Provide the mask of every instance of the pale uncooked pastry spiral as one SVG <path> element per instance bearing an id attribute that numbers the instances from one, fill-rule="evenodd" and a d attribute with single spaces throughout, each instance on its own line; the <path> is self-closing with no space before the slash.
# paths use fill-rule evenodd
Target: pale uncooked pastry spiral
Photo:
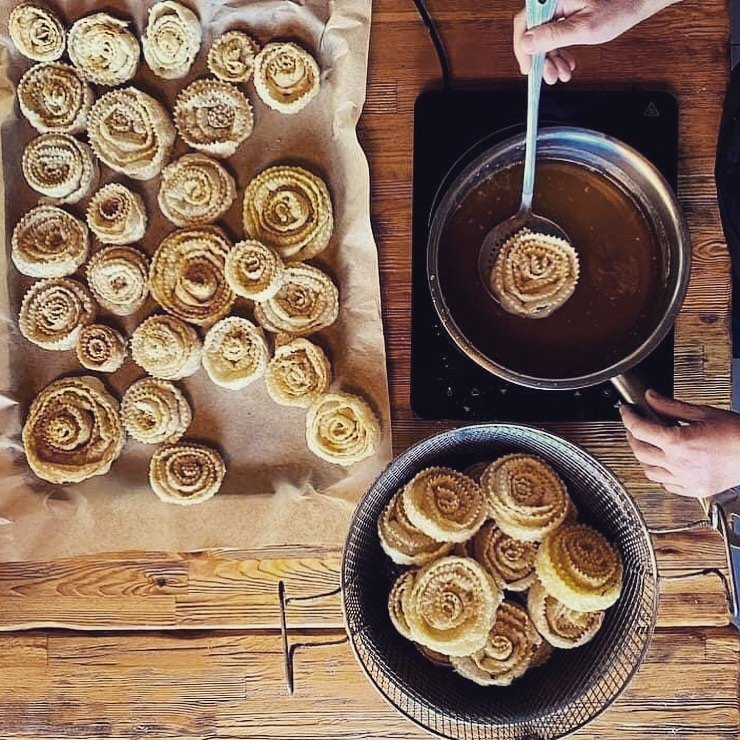
<path id="1" fill-rule="evenodd" d="M 214 222 L 226 212 L 236 198 L 236 187 L 234 179 L 221 164 L 211 158 L 201 154 L 186 154 L 163 169 L 158 196 L 158 202 L 163 215 L 176 225 L 182 227 L 198 226 Z"/>
<path id="2" fill-rule="evenodd" d="M 207 65 L 210 72 L 223 81 L 233 83 L 249 81 L 254 69 L 256 56 L 260 48 L 258 42 L 246 33 L 236 30 L 231 30 L 216 38 L 209 49 L 207 60 Z"/>
<path id="3" fill-rule="evenodd" d="M 228 314 L 235 300 L 235 296 L 227 284 L 224 274 L 224 263 L 226 255 L 231 248 L 231 244 L 225 234 L 217 227 L 203 227 L 175 231 L 162 241 L 152 257 L 149 280 L 151 294 L 165 310 L 182 319 L 201 326 L 209 326 Z"/>
<path id="4" fill-rule="evenodd" d="M 21 2 L 12 9 L 8 18 L 8 28 L 10 36 L 18 51 L 26 57 L 39 62 L 48 62 L 53 61 L 61 57 L 64 51 L 66 38 L 63 24 L 56 14 L 43 4 L 35 2 Z"/>
<path id="5" fill-rule="evenodd" d="M 146 377 L 135 382 L 124 392 L 121 403 L 121 416 L 124 428 L 129 435 L 138 442 L 149 444 L 172 443 L 179 441 L 186 431 L 192 420 L 192 411 L 190 405 L 182 392 L 170 381 Z"/>
<path id="6" fill-rule="evenodd" d="M 493 521 L 487 521 L 473 538 L 472 545 L 473 557 L 485 567 L 500 588 L 515 591 L 524 591 L 536 580 L 535 561 L 538 544 L 514 539 L 503 533 Z"/>
<path id="7" fill-rule="evenodd" d="M 84 131 L 94 97 L 89 85 L 75 68 L 67 64 L 56 62 L 49 62 L 32 66 L 20 79 L 17 90 L 17 97 L 21 111 L 35 129 L 41 133 L 67 133 L 72 134 Z"/>
<path id="8" fill-rule="evenodd" d="M 480 685 L 487 686 L 493 685 L 502 686 L 510 685 L 513 680 L 523 675 L 530 666 L 534 655 L 542 641 L 526 610 L 514 602 L 505 601 L 498 607 L 495 620 L 484 646 L 468 656 L 450 658 L 456 672 Z"/>
<path id="9" fill-rule="evenodd" d="M 164 0 L 153 5 L 149 10 L 148 20 L 142 43 L 145 60 L 154 74 L 164 79 L 176 79 L 186 76 L 200 48 L 202 33 L 201 24 L 193 11 L 180 3 L 169 0 Z"/>
<path id="10" fill-rule="evenodd" d="M 217 451 L 205 445 L 182 441 L 178 443 L 165 445 L 155 450 L 150 463 L 149 477 L 152 490 L 163 502 L 181 505 L 190 505 L 200 503 L 213 497 L 220 489 L 226 470 L 224 460 Z"/>
<path id="11" fill-rule="evenodd" d="M 534 456 L 522 454 L 509 454 L 491 464 L 482 475 L 481 483 L 493 517 L 502 531 L 515 539 L 529 541 L 539 541 L 563 522 L 570 511 L 570 498 L 564 483 L 553 469 L 542 460 Z"/>
<path id="12" fill-rule="evenodd" d="M 275 166 L 265 170 L 252 179 L 245 190 L 243 205 L 244 227 L 247 235 L 273 248 L 285 259 L 304 260 L 315 256 L 327 247 L 333 231 L 333 209 L 329 191 L 321 178 L 305 169 L 291 166 Z"/>
<path id="13" fill-rule="evenodd" d="M 267 330 L 276 333 L 284 333 L 295 336 L 303 336 L 320 331 L 336 321 L 339 311 L 339 296 L 337 288 L 329 276 L 317 268 L 303 263 L 289 263 L 284 270 L 282 284 L 276 294 L 255 307 L 255 319 Z"/>
<path id="14" fill-rule="evenodd" d="M 234 390 L 242 389 L 264 375 L 270 356 L 270 352 L 261 329 L 245 318 L 229 316 L 222 319 L 209 329 L 205 337 L 203 347 L 202 364 L 209 377 L 216 385 Z"/>
<path id="15" fill-rule="evenodd" d="M 570 523 L 563 525 L 546 537 L 540 546 L 536 560 L 537 575 L 546 592 L 557 599 L 569 608 L 579 611 L 597 611 L 605 609 L 615 603 L 621 594 L 622 580 L 622 563 L 618 551 L 600 533 L 584 524 Z"/>
<path id="16" fill-rule="evenodd" d="M 126 340 L 120 332 L 108 326 L 101 324 L 86 324 L 80 331 L 75 349 L 79 362 L 83 367 L 100 372 L 114 372 L 120 368 L 126 358 Z"/>
<path id="17" fill-rule="evenodd" d="M 15 226 L 11 240 L 11 256 L 15 265 L 20 272 L 31 277 L 62 277 L 73 274 L 87 258 L 89 247 L 89 232 L 84 223 L 62 209 L 53 206 L 41 205 L 30 210 Z"/>
<path id="18" fill-rule="evenodd" d="M 269 395 L 275 402 L 281 405 L 307 408 L 329 389 L 332 374 L 329 360 L 321 348 L 304 338 L 298 338 L 276 348 L 274 355 L 267 366 L 265 378 Z"/>
<path id="19" fill-rule="evenodd" d="M 24 294 L 19 315 L 19 328 L 22 335 L 31 342 L 47 350 L 69 350 L 75 348 L 81 328 L 95 319 L 95 304 L 87 288 L 77 281 L 70 278 L 52 278 L 35 282 Z"/>
<path id="20" fill-rule="evenodd" d="M 90 376 L 60 378 L 50 383 L 40 392 L 31 405 L 22 433 L 22 441 L 30 469 L 40 478 L 53 483 L 71 483 L 107 473 L 111 464 L 120 454 L 124 441 L 124 434 L 120 419 L 118 402 L 106 391 L 100 380 Z"/>
<path id="21" fill-rule="evenodd" d="M 579 277 L 579 262 L 577 253 L 568 242 L 557 237 L 531 232 L 525 229 L 518 232 L 504 242 L 497 255 L 491 274 L 490 282 L 491 288 L 503 308 L 510 313 L 530 318 L 545 318 L 565 304 L 575 290 Z"/>
<path id="22" fill-rule="evenodd" d="M 451 543 L 439 542 L 425 534 L 410 522 L 406 513 L 402 491 L 398 491 L 382 511 L 378 521 L 378 533 L 381 546 L 385 553 L 396 563 L 402 565 L 424 565 L 449 552 L 452 547 Z"/>
<path id="23" fill-rule="evenodd" d="M 536 581 L 530 589 L 527 595 L 527 608 L 536 628 L 544 639 L 550 644 L 555 647 L 566 649 L 578 647 L 590 641 L 600 629 L 605 615 L 604 611 L 587 612 L 572 610 L 552 596 L 548 595 L 540 582 Z"/>
<path id="24" fill-rule="evenodd" d="M 256 91 L 266 105 L 284 114 L 294 114 L 303 109 L 317 94 L 320 84 L 320 71 L 316 60 L 303 48 L 293 42 L 272 42 L 265 45 L 256 57 L 254 73 L 254 83 Z"/>
<path id="25" fill-rule="evenodd" d="M 371 407 L 364 399 L 350 393 L 327 393 L 316 401 L 308 410 L 306 420 L 306 437 L 309 450 L 322 459 L 334 464 L 349 466 L 374 454 L 380 439 L 380 423 Z"/>
<path id="26" fill-rule="evenodd" d="M 213 79 L 200 79 L 191 83 L 178 95 L 174 110 L 174 117 L 178 132 L 184 141 L 193 148 L 216 157 L 225 158 L 230 157 L 244 140 L 252 133 L 254 122 L 251 104 L 246 96 L 232 84 Z"/>
<path id="27" fill-rule="evenodd" d="M 122 316 L 133 314 L 143 306 L 148 295 L 148 264 L 145 255 L 133 247 L 125 246 L 109 246 L 101 249 L 93 254 L 86 267 L 86 274 L 89 287 L 100 305 L 112 313 Z"/>
<path id="28" fill-rule="evenodd" d="M 463 542 L 473 536 L 480 528 L 488 515 L 482 490 L 474 481 L 463 474 L 450 468 L 442 467 L 430 467 L 418 473 L 403 489 L 404 505 L 409 520 L 420 530 L 436 540 L 448 542 Z"/>
<path id="29" fill-rule="evenodd" d="M 408 639 L 412 639 L 411 630 L 406 620 L 405 611 L 405 605 L 413 587 L 416 573 L 412 570 L 406 570 L 395 581 L 388 597 L 388 611 L 390 619 L 393 625 L 400 634 Z"/>
<path id="30" fill-rule="evenodd" d="M 102 243 L 116 245 L 131 244 L 142 239 L 145 234 L 147 225 L 147 217 L 143 199 L 122 184 L 110 183 L 96 192 L 91 199 L 87 211 L 87 221 L 90 228 Z"/>
<path id="31" fill-rule="evenodd" d="M 99 175 L 99 169 L 91 148 L 68 134 L 48 133 L 31 140 L 24 149 L 21 164 L 23 173 L 29 185 L 36 191 L 59 203 L 75 203 L 87 196 L 96 185 Z"/>
<path id="32" fill-rule="evenodd" d="M 274 296 L 282 285 L 284 274 L 284 264 L 278 254 L 272 249 L 257 241 L 249 240 L 236 243 L 226 257 L 225 274 L 228 284 L 237 295 L 258 302 L 264 301 Z"/>
<path id="33" fill-rule="evenodd" d="M 117 18 L 109 14 L 100 12 L 79 19 L 72 26 L 69 33 L 67 46 L 70 59 L 85 78 L 96 84 L 111 86 L 120 85 L 132 79 L 138 69 L 140 54 L 140 47 L 135 35 L 128 28 L 129 22 Z"/>
<path id="34" fill-rule="evenodd" d="M 201 349 L 201 341 L 194 329 L 177 318 L 166 315 L 154 315 L 144 320 L 134 331 L 131 337 L 130 344 L 132 359 L 144 370 L 156 378 L 176 380 L 193 375 L 200 367 Z"/>
<path id="35" fill-rule="evenodd" d="M 447 656 L 466 656 L 480 649 L 485 645 L 496 616 L 496 612 L 503 597 L 485 570 L 474 560 L 467 558 L 448 556 L 437 559 L 422 568 L 417 572 L 413 587 L 404 604 L 404 613 L 414 641 Z"/>
<path id="36" fill-rule="evenodd" d="M 175 138 L 175 129 L 166 111 L 157 100 L 132 86 L 113 90 L 104 94 L 92 105 L 88 120 L 88 132 L 90 143 L 97 156 L 112 169 L 139 180 L 149 180 L 161 172 Z"/>

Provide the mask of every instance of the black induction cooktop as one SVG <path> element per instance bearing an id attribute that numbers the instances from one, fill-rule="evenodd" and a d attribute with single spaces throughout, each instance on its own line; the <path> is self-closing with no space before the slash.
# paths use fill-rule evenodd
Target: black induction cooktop
<path id="1" fill-rule="evenodd" d="M 609 383 L 574 391 L 553 391 L 524 388 L 493 376 L 462 353 L 447 335 L 433 307 L 426 276 L 426 253 L 429 224 L 440 189 L 472 158 L 499 141 L 524 130 L 526 98 L 521 90 L 434 90 L 423 93 L 416 101 L 414 127 L 412 276 L 411 406 L 416 414 L 425 419 L 538 422 L 617 419 L 617 393 Z M 569 124 L 593 129 L 615 137 L 634 147 L 655 164 L 675 191 L 677 179 L 678 139 L 678 108 L 675 100 L 669 93 L 642 91 L 602 91 L 544 90 L 540 110 L 541 126 Z M 650 386 L 669 394 L 673 392 L 673 332 L 636 369 Z"/>

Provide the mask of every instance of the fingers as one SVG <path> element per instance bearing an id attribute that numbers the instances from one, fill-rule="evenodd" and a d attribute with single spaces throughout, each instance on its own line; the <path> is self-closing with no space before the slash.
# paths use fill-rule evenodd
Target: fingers
<path id="1" fill-rule="evenodd" d="M 521 38 L 521 47 L 524 53 L 531 55 L 540 52 L 549 52 L 564 47 L 589 43 L 590 39 L 585 25 L 577 15 L 571 17 L 541 25 L 524 32 Z"/>
<path id="2" fill-rule="evenodd" d="M 707 415 L 707 411 L 705 407 L 698 405 L 686 403 L 665 397 L 653 390 L 648 390 L 645 396 L 648 403 L 653 409 L 659 413 L 680 421 L 701 421 L 706 419 Z"/>
<path id="3" fill-rule="evenodd" d="M 639 462 L 646 465 L 651 465 L 661 467 L 666 467 L 666 456 L 662 449 L 637 439 L 627 430 L 626 435 L 627 441 L 631 448 L 633 453 Z"/>
<path id="4" fill-rule="evenodd" d="M 662 449 L 667 445 L 674 441 L 677 429 L 676 427 L 668 427 L 658 423 L 647 420 L 642 417 L 630 407 L 626 405 L 621 405 L 619 409 L 623 424 L 627 430 L 634 438 L 638 440 Z"/>
<path id="5" fill-rule="evenodd" d="M 571 79 L 576 66 L 575 58 L 570 51 L 560 49 L 549 53 L 544 66 L 543 79 L 546 83 L 551 85 L 559 81 L 566 82 Z M 514 16 L 513 27 L 513 43 L 515 56 L 522 74 L 527 75 L 531 68 L 531 55 L 522 48 L 522 39 L 527 30 L 525 11 L 521 11 Z"/>
<path id="6" fill-rule="evenodd" d="M 513 42 L 514 52 L 522 74 L 527 75 L 531 66 L 531 55 L 526 53 L 522 48 L 521 43 L 522 37 L 526 30 L 526 12 L 523 10 L 515 15 L 513 23 Z"/>
<path id="7" fill-rule="evenodd" d="M 568 82 L 572 77 L 572 70 L 568 61 L 564 58 L 560 52 L 552 52 L 550 56 L 556 68 L 557 74 L 557 79 L 563 82 Z"/>
<path id="8" fill-rule="evenodd" d="M 543 69 L 543 79 L 546 84 L 553 85 L 558 81 L 558 74 L 559 74 L 557 66 L 552 58 L 548 57 L 545 61 Z"/>
<path id="9" fill-rule="evenodd" d="M 643 470 L 646 477 L 651 481 L 662 484 L 665 486 L 677 487 L 679 486 L 679 482 L 671 472 L 661 467 L 648 465 L 643 465 Z"/>

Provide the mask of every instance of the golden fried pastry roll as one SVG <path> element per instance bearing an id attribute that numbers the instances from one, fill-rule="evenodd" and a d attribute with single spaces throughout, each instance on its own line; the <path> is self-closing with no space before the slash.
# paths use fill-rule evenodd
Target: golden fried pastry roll
<path id="1" fill-rule="evenodd" d="M 102 324 L 86 324 L 80 331 L 75 349 L 79 362 L 83 367 L 100 372 L 114 372 L 120 368 L 126 358 L 126 340 L 117 330 Z"/>
<path id="2" fill-rule="evenodd" d="M 128 246 L 111 246 L 102 248 L 93 254 L 86 267 L 86 274 L 89 287 L 99 304 L 114 314 L 122 316 L 133 314 L 143 306 L 148 295 L 148 264 L 145 256 L 138 250 Z"/>
<path id="3" fill-rule="evenodd" d="M 225 274 L 227 282 L 236 295 L 258 302 L 263 302 L 275 296 L 282 284 L 284 277 L 284 265 L 282 260 L 274 250 L 257 241 L 251 240 L 236 243 L 226 256 L 225 267 Z"/>
<path id="4" fill-rule="evenodd" d="M 252 75 L 254 69 L 256 56 L 260 48 L 259 43 L 248 34 L 237 30 L 231 30 L 215 38 L 208 52 L 207 63 L 209 71 L 222 81 L 233 83 L 246 82 Z"/>
<path id="5" fill-rule="evenodd" d="M 118 245 L 131 244 L 140 240 L 144 237 L 147 225 L 147 217 L 143 199 L 120 183 L 110 183 L 96 192 L 91 199 L 86 214 L 89 227 L 102 243 Z"/>
<path id="6" fill-rule="evenodd" d="M 178 79 L 187 75 L 201 45 L 202 31 L 200 22 L 194 12 L 180 3 L 169 0 L 164 0 L 155 4 L 149 9 L 147 25 L 142 41 L 145 60 L 154 74 L 162 79 Z"/>
<path id="7" fill-rule="evenodd" d="M 136 441 L 147 444 L 175 443 L 184 435 L 192 420 L 192 409 L 182 391 L 169 381 L 146 377 L 135 382 L 124 392 L 121 403 L 121 416 L 123 425 L 127 433 Z"/>
<path id="8" fill-rule="evenodd" d="M 473 556 L 493 577 L 499 588 L 515 591 L 524 591 L 536 580 L 535 569 L 535 559 L 538 547 L 536 543 L 513 539 L 499 529 L 494 521 L 487 521 L 473 538 Z"/>
<path id="9" fill-rule="evenodd" d="M 203 502 L 211 498 L 219 491 L 226 472 L 226 467 L 222 457 L 216 450 L 201 444 L 182 441 L 175 444 L 163 445 L 155 451 L 150 462 L 149 477 L 151 489 L 163 502 L 181 505 L 191 505 Z"/>
<path id="10" fill-rule="evenodd" d="M 316 60 L 303 48 L 293 42 L 272 42 L 265 45 L 256 57 L 254 75 L 254 83 L 256 91 L 264 103 L 275 110 L 285 114 L 295 114 L 302 110 L 317 94 L 320 86 L 320 71 Z"/>
<path id="11" fill-rule="evenodd" d="M 388 609 L 390 620 L 398 632 L 407 639 L 411 639 L 411 631 L 406 620 L 405 611 L 405 603 L 410 593 L 414 583 L 415 575 L 415 570 L 406 570 L 395 581 L 388 598 Z"/>
<path id="12" fill-rule="evenodd" d="M 199 368 L 202 348 L 201 341 L 194 329 L 177 318 L 166 315 L 154 315 L 144 320 L 134 331 L 131 337 L 130 344 L 132 359 L 144 370 L 156 378 L 176 380 L 193 375 Z"/>
<path id="13" fill-rule="evenodd" d="M 321 348 L 304 338 L 298 338 L 276 347 L 274 355 L 267 367 L 265 377 L 267 390 L 271 398 L 280 405 L 306 408 L 312 405 L 317 399 L 328 391 L 331 380 L 331 368 L 328 358 Z"/>
<path id="14" fill-rule="evenodd" d="M 48 62 L 57 60 L 61 57 L 65 49 L 66 37 L 64 26 L 58 16 L 45 5 L 34 1 L 24 1 L 15 6 L 8 17 L 8 30 L 13 43 L 21 54 L 28 58 L 38 62 Z"/>

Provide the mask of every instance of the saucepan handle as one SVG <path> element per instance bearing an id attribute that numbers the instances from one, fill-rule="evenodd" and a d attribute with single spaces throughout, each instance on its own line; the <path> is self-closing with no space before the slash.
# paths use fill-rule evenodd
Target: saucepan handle
<path id="1" fill-rule="evenodd" d="M 639 374 L 634 372 L 624 372 L 626 373 L 612 377 L 611 382 L 619 393 L 624 401 L 637 409 L 642 416 L 650 420 L 668 426 L 676 425 L 674 421 L 655 412 L 646 401 L 645 394 L 648 389 L 647 385 Z"/>

